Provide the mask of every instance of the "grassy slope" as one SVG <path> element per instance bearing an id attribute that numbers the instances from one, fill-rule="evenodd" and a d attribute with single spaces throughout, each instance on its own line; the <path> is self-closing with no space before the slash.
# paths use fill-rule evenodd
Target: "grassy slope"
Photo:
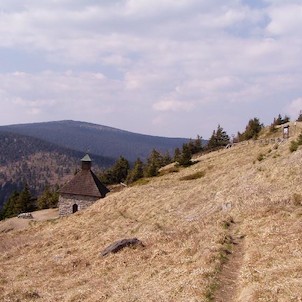
<path id="1" fill-rule="evenodd" d="M 200 162 L 179 172 L 152 179 L 148 184 L 129 188 L 113 194 L 98 202 L 87 210 L 69 217 L 46 222 L 37 222 L 28 229 L 0 234 L 0 296 L 3 301 L 98 301 L 210 301 L 220 272 L 224 248 L 232 249 L 224 243 L 230 231 L 224 222 L 232 217 L 235 222 L 232 233 L 245 236 L 243 250 L 244 255 L 238 276 L 235 301 L 300 301 L 302 285 L 302 203 L 302 149 L 294 153 L 289 153 L 289 142 L 284 142 L 275 150 L 272 145 L 262 146 L 252 143 L 209 154 L 199 158 Z M 136 236 L 145 243 L 146 248 L 128 249 L 104 258 L 100 257 L 100 251 L 115 240 Z M 181 181 L 181 177 L 204 170 L 204 177 L 195 180 Z M 262 161 L 256 160 L 260 153 L 265 155 Z"/>

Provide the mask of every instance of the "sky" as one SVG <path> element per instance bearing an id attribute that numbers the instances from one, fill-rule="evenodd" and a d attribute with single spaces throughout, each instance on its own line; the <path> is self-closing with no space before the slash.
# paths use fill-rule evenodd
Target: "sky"
<path id="1" fill-rule="evenodd" d="M 0 125 L 62 120 L 74 120 L 90 122 L 144 134 L 173 137 L 195 137 L 200 134 L 206 140 L 219 124 L 231 135 L 244 131 L 249 119 L 256 117 L 268 126 L 278 114 L 290 116 L 294 121 L 302 108 L 302 0 L 296 0 L 42 0 L 0 0 Z"/>

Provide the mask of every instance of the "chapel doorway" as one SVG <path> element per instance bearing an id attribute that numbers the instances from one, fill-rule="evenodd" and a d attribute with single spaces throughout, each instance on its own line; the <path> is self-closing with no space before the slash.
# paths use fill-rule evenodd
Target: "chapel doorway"
<path id="1" fill-rule="evenodd" d="M 74 213 L 78 211 L 78 205 L 76 204 L 74 204 L 72 208 L 72 213 Z"/>

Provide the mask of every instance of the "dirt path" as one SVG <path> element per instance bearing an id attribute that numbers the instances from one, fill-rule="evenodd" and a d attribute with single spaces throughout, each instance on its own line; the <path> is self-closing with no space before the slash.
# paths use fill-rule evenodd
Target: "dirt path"
<path id="1" fill-rule="evenodd" d="M 240 237 L 231 237 L 234 238 L 232 246 L 232 252 L 229 256 L 227 261 L 224 265 L 218 279 L 219 286 L 216 291 L 214 297 L 214 302 L 235 302 L 238 295 L 238 282 L 239 276 L 243 261 L 244 253 L 244 238 Z"/>

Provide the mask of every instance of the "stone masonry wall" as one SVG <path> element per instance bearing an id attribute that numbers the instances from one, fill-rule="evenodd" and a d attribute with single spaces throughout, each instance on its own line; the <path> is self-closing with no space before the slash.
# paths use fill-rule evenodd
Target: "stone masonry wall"
<path id="1" fill-rule="evenodd" d="M 93 197 L 77 195 L 64 194 L 60 194 L 58 205 L 59 209 L 59 215 L 62 216 L 73 214 L 73 205 L 77 203 L 78 208 L 78 212 L 88 207 L 94 203 L 100 198 L 96 197 Z"/>

